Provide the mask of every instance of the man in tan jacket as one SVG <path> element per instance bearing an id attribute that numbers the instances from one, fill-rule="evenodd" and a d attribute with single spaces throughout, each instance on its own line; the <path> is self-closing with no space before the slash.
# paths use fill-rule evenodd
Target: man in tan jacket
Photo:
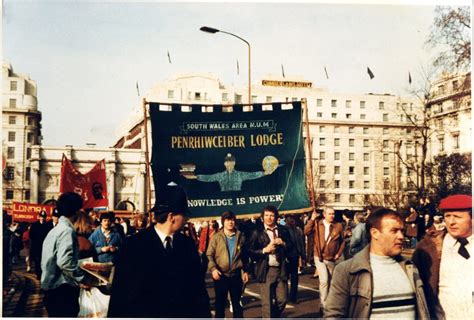
<path id="1" fill-rule="evenodd" d="M 230 293 L 233 310 L 233 318 L 243 318 L 243 310 L 240 302 L 243 285 L 249 280 L 248 271 L 248 256 L 246 251 L 244 234 L 237 230 L 235 226 L 236 217 L 234 213 L 227 211 L 222 214 L 221 219 L 223 228 L 212 237 L 207 250 L 208 264 L 208 268 L 214 281 L 215 295 L 215 318 L 224 318 L 227 296 Z"/>
<path id="2" fill-rule="evenodd" d="M 323 219 L 317 220 L 317 213 L 313 212 L 312 216 L 306 225 L 304 231 L 305 235 L 309 235 L 313 234 L 314 238 L 314 258 L 316 267 L 319 275 L 320 309 L 324 309 L 325 301 L 327 297 L 331 278 L 336 262 L 343 253 L 345 244 L 343 236 L 344 229 L 341 223 L 334 222 L 335 217 L 335 213 L 334 209 L 330 207 L 326 207 L 323 212 Z"/>

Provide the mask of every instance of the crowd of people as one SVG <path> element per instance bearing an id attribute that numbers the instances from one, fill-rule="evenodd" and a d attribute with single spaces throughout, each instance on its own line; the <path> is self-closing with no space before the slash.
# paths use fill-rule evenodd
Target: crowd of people
<path id="1" fill-rule="evenodd" d="M 16 263 L 21 248 L 25 248 L 27 272 L 34 269 L 45 295 L 45 305 L 49 316 L 76 317 L 79 311 L 79 289 L 90 290 L 88 278 L 79 267 L 79 259 L 91 257 L 96 262 L 112 262 L 116 267 L 111 289 L 108 317 L 211 317 L 210 303 L 204 280 L 208 271 L 213 282 L 215 294 L 214 317 L 223 319 L 228 301 L 235 318 L 245 317 L 241 300 L 246 284 L 252 280 L 259 284 L 262 318 L 281 317 L 287 303 L 298 304 L 298 280 L 302 271 L 315 267 L 314 278 L 319 277 L 320 316 L 335 318 L 474 318 L 472 295 L 474 291 L 472 229 L 472 197 L 464 195 L 451 196 L 442 200 L 437 209 L 432 205 L 409 209 L 405 214 L 386 208 L 373 208 L 354 213 L 344 209 L 340 217 L 331 206 L 309 214 L 281 216 L 275 206 L 264 206 L 259 217 L 240 219 L 230 211 L 223 212 L 219 220 L 190 222 L 186 196 L 182 188 L 171 186 L 164 190 L 150 214 L 137 214 L 131 219 L 115 217 L 112 212 L 82 212 L 82 200 L 76 193 L 65 193 L 58 199 L 53 221 L 46 221 L 46 214 L 40 214 L 37 222 L 30 225 L 4 222 L 4 279 L 10 263 Z M 414 253 L 412 259 L 405 259 L 401 254 L 405 248 Z M 8 244 L 7 269 L 5 262 L 5 239 Z"/>

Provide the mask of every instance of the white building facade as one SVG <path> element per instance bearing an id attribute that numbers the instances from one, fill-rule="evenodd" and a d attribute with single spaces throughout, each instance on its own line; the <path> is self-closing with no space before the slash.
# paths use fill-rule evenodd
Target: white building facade
<path id="1" fill-rule="evenodd" d="M 408 117 L 415 117 L 419 107 L 415 101 L 407 100 L 388 94 L 347 94 L 331 92 L 323 88 L 314 87 L 311 82 L 300 78 L 285 78 L 268 76 L 259 83 L 252 85 L 252 103 L 262 103 L 296 101 L 306 99 L 309 112 L 309 120 L 314 177 L 314 181 L 318 203 L 332 206 L 337 210 L 347 209 L 360 210 L 369 204 L 395 206 L 394 202 L 402 201 L 406 190 L 410 188 L 410 179 L 402 174 L 401 161 L 416 154 L 412 125 Z M 155 86 L 146 94 L 146 101 L 153 102 L 193 104 L 245 104 L 247 88 L 237 88 L 225 85 L 216 77 L 206 74 L 193 74 L 180 76 Z M 139 106 L 121 127 L 122 133 L 114 147 L 118 148 L 133 148 L 144 149 L 143 109 Z M 302 133 L 306 138 L 306 129 Z"/>
<path id="2" fill-rule="evenodd" d="M 2 63 L 2 145 L 3 171 L 2 196 L 4 204 L 8 204 L 14 201 L 22 201 L 29 202 L 31 195 L 30 191 L 31 177 L 31 164 L 30 160 L 33 147 L 41 144 L 41 113 L 38 109 L 37 92 L 37 85 L 28 75 L 15 73 L 10 63 Z"/>

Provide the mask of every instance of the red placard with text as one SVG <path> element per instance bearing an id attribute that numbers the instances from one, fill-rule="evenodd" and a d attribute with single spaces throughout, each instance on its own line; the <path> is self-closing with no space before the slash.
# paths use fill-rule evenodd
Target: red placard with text
<path id="1" fill-rule="evenodd" d="M 39 204 L 25 203 L 17 202 L 13 202 L 12 213 L 12 217 L 13 221 L 20 222 L 28 222 L 32 223 L 38 221 L 38 215 L 43 209 L 47 214 L 47 218 L 50 219 L 54 208 L 54 206 L 43 205 Z"/>

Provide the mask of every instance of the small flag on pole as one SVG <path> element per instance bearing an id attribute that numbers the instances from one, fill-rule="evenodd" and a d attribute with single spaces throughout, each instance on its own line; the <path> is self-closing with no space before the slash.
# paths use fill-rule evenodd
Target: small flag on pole
<path id="1" fill-rule="evenodd" d="M 324 66 L 324 68 L 325 74 L 327 79 L 329 79 L 328 72 L 326 66 Z"/>
<path id="2" fill-rule="evenodd" d="M 410 85 L 412 82 L 411 74 L 412 73 L 408 72 L 408 81 Z"/>
<path id="3" fill-rule="evenodd" d="M 367 67 L 367 72 L 371 80 L 372 79 L 374 78 L 374 74 L 373 73 L 370 69 L 371 68 Z"/>
<path id="4" fill-rule="evenodd" d="M 285 74 L 283 64 L 281 64 L 281 69 L 283 78 L 285 78 Z"/>
<path id="5" fill-rule="evenodd" d="M 140 95 L 138 81 L 136 83 L 136 88 L 138 97 L 140 97 Z"/>
<path id="6" fill-rule="evenodd" d="M 170 64 L 172 63 L 169 51 L 167 51 L 168 60 Z"/>
<path id="7" fill-rule="evenodd" d="M 237 65 L 236 63 L 237 69 L 237 75 L 239 75 L 239 62 L 237 58 Z"/>

